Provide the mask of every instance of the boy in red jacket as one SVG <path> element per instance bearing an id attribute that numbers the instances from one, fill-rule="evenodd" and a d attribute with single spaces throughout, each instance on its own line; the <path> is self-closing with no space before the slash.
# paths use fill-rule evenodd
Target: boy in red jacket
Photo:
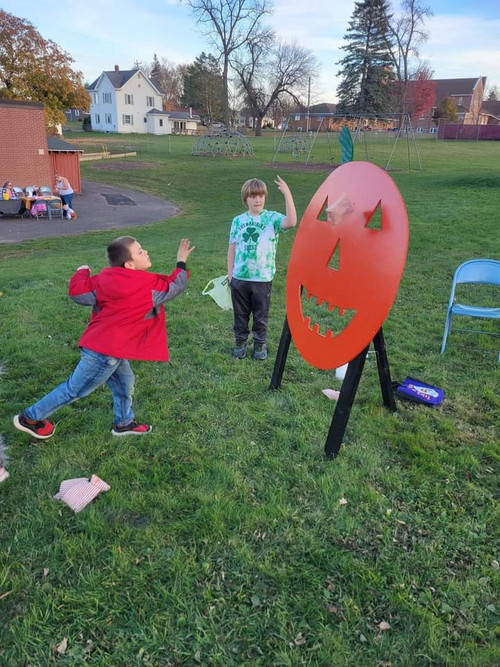
<path id="1" fill-rule="evenodd" d="M 90 321 L 80 340 L 81 360 L 69 378 L 36 403 L 14 417 L 14 427 L 40 439 L 47 439 L 53 435 L 55 428 L 46 418 L 59 408 L 91 393 L 105 382 L 113 394 L 114 422 L 111 433 L 115 436 L 142 435 L 151 432 L 152 426 L 136 422 L 132 408 L 134 376 L 128 360 L 168 361 L 169 355 L 166 336 L 164 303 L 176 297 L 185 289 L 188 277 L 186 262 L 193 249 L 188 239 L 181 239 L 177 255 L 177 267 L 169 276 L 147 272 L 151 265 L 148 253 L 134 237 L 123 236 L 113 241 L 106 249 L 110 266 L 92 277 L 88 266 L 80 266 L 69 282 L 69 295 L 76 303 L 91 306 L 93 311 Z"/>

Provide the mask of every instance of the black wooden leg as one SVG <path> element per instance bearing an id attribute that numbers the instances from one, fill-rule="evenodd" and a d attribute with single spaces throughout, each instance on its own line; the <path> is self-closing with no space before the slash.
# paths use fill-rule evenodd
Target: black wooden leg
<path id="1" fill-rule="evenodd" d="M 276 358 L 269 390 L 275 390 L 280 388 L 283 373 L 288 353 L 291 340 L 291 334 L 288 323 L 287 318 L 285 318 L 280 341 Z"/>
<path id="2" fill-rule="evenodd" d="M 397 410 L 393 392 L 390 372 L 382 328 L 380 328 L 373 340 L 376 353 L 378 373 L 384 405 L 389 408 L 393 412 Z"/>
<path id="3" fill-rule="evenodd" d="M 325 444 L 325 455 L 329 458 L 336 456 L 340 448 L 352 407 L 365 362 L 369 346 L 368 346 L 349 363 L 342 386 Z"/>

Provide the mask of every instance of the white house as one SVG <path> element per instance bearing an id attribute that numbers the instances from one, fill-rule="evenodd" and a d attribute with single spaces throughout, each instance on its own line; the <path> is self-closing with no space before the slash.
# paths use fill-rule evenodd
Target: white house
<path id="1" fill-rule="evenodd" d="M 197 130 L 198 124 L 200 117 L 191 112 L 173 111 L 160 111 L 157 109 L 153 109 L 147 112 L 147 128 L 148 133 L 157 134 L 195 134 Z"/>
<path id="2" fill-rule="evenodd" d="M 116 64 L 113 71 L 104 71 L 87 89 L 91 97 L 91 123 L 94 130 L 105 132 L 130 133 L 148 133 L 147 113 L 151 110 L 162 106 L 163 97 L 161 93 L 140 69 L 127 70 L 121 71 Z"/>

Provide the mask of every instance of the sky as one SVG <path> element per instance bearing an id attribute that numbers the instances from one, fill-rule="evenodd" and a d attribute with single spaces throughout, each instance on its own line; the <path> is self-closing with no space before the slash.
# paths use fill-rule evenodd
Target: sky
<path id="1" fill-rule="evenodd" d="M 92 82 L 104 70 L 112 70 L 116 64 L 123 70 L 132 68 L 135 60 L 151 63 L 154 53 L 175 63 L 189 63 L 203 51 L 210 52 L 210 45 L 199 31 L 187 5 L 178 0 L 86 0 L 80 3 L 63 3 L 46 0 L 3 0 L 1 7 L 6 11 L 31 21 L 44 38 L 53 40 L 74 58 L 74 68 L 82 72 L 86 83 Z M 500 86 L 500 0 L 427 0 L 434 16 L 426 22 L 430 39 L 421 47 L 421 57 L 429 63 L 436 79 L 487 77 L 487 86 Z M 314 87 L 314 102 L 337 102 L 337 62 L 344 56 L 340 49 L 355 0 L 274 0 L 274 11 L 268 21 L 281 40 L 298 42 L 316 55 L 319 65 L 319 77 Z"/>

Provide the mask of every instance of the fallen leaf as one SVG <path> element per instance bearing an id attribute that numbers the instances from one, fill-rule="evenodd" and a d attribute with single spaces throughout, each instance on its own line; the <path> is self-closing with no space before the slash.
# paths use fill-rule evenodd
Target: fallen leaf
<path id="1" fill-rule="evenodd" d="M 499 569 L 500 565 L 498 561 L 497 560 L 493 560 L 491 564 L 494 569 Z"/>
<path id="2" fill-rule="evenodd" d="M 302 636 L 302 633 L 299 633 L 295 639 L 294 642 L 296 646 L 304 645 L 306 642 L 306 638 Z"/>
<path id="3" fill-rule="evenodd" d="M 59 654 L 63 654 L 66 652 L 68 644 L 68 641 L 66 636 L 56 648 L 56 650 Z"/>
<path id="4" fill-rule="evenodd" d="M 339 504 L 342 505 L 342 506 L 347 504 L 348 502 L 343 496 L 340 500 L 339 498 Z"/>
<path id="5" fill-rule="evenodd" d="M 4 599 L 5 598 L 12 593 L 12 591 L 8 591 L 2 594 L 0 594 L 0 600 Z"/>
<path id="6" fill-rule="evenodd" d="M 332 613 L 336 614 L 338 612 L 338 608 L 336 605 L 330 604 L 332 605 L 328 605 L 327 608 L 330 613 Z"/>
<path id="7" fill-rule="evenodd" d="M 384 621 L 383 621 L 378 626 L 380 630 L 386 631 L 390 629 L 390 624 Z"/>
<path id="8" fill-rule="evenodd" d="M 48 569 L 50 568 L 43 568 L 43 578 L 47 577 L 47 574 L 48 576 L 50 570 Z"/>
<path id="9" fill-rule="evenodd" d="M 330 389 L 323 389 L 322 392 L 328 399 L 333 400 L 338 400 L 340 393 L 339 391 Z"/>

